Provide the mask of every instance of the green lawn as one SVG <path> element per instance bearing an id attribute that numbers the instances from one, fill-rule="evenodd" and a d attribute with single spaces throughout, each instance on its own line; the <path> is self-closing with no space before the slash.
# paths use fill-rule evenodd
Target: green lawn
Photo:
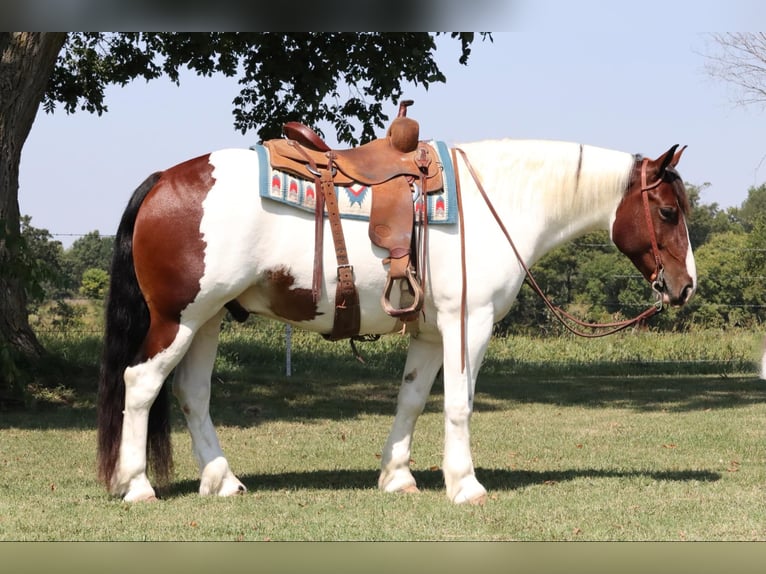
<path id="1" fill-rule="evenodd" d="M 26 412 L 0 412 L 0 540 L 257 540 L 652 540 L 766 540 L 765 456 L 766 384 L 755 377 L 756 335 L 717 332 L 694 335 L 623 334 L 606 341 L 512 338 L 493 341 L 479 381 L 471 432 L 477 476 L 490 491 L 486 506 L 454 506 L 445 497 L 440 469 L 442 449 L 441 383 L 438 379 L 416 431 L 412 467 L 422 491 L 417 496 L 379 493 L 376 486 L 380 452 L 392 420 L 406 344 L 393 337 L 359 347 L 367 363 L 356 362 L 345 343 L 327 343 L 314 334 L 294 333 L 293 376 L 285 378 L 282 327 L 257 322 L 247 327 L 226 327 L 214 378 L 212 414 L 233 469 L 248 488 L 248 494 L 228 500 L 197 496 L 198 477 L 180 412 L 175 410 L 175 478 L 158 503 L 130 505 L 108 496 L 95 479 L 94 344 L 92 340 L 48 340 L 48 346 L 71 360 L 71 372 L 62 373 L 60 387 L 38 395 L 38 401 Z"/>

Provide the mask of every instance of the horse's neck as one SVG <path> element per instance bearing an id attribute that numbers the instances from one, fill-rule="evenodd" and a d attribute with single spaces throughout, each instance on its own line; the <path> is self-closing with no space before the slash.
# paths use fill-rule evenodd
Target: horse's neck
<path id="1" fill-rule="evenodd" d="M 552 249 L 593 230 L 609 228 L 626 186 L 634 160 L 630 154 L 567 142 L 527 140 L 503 140 L 492 142 L 483 142 L 464 147 L 471 161 L 476 167 L 493 202 L 497 203 L 502 218 L 519 230 L 523 229 L 528 240 L 525 251 L 532 261 Z"/>

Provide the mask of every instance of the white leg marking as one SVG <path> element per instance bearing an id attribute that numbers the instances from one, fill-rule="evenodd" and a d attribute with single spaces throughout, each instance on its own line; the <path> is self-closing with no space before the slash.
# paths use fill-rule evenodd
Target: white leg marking
<path id="1" fill-rule="evenodd" d="M 477 375 L 489 342 L 492 326 L 492 314 L 474 310 L 469 317 L 466 345 L 466 361 L 465 370 L 461 374 L 460 341 L 459 328 L 448 329 L 444 334 L 444 411 L 445 441 L 443 471 L 448 499 L 456 503 L 482 504 L 486 498 L 486 489 L 476 480 L 470 445 L 470 433 L 469 426 L 473 408 L 473 399 Z"/>
<path id="2" fill-rule="evenodd" d="M 146 475 L 146 453 L 149 411 L 166 378 L 183 355 L 191 341 L 192 331 L 182 325 L 172 345 L 148 361 L 126 369 L 124 375 L 126 391 L 120 453 L 116 469 L 110 490 L 113 494 L 124 495 L 124 500 L 129 501 L 152 500 L 156 495 Z"/>
<path id="3" fill-rule="evenodd" d="M 396 415 L 391 431 L 382 452 L 381 469 L 378 483 L 380 489 L 389 492 L 417 492 L 416 482 L 410 471 L 409 465 L 413 435 L 416 422 L 424 407 L 436 375 L 442 363 L 442 347 L 440 343 L 430 343 L 414 338 L 410 341 L 403 379 L 398 396 Z"/>
<path id="4" fill-rule="evenodd" d="M 184 358 L 176 368 L 173 383 L 173 391 L 177 398 L 185 415 L 188 428 L 191 435 L 194 454 L 199 464 L 201 474 L 200 495 L 214 494 L 224 496 L 245 492 L 246 488 L 232 473 L 222 451 L 209 411 L 211 388 L 211 379 L 218 343 L 220 322 L 224 313 L 221 312 L 210 320 L 197 332 Z"/>

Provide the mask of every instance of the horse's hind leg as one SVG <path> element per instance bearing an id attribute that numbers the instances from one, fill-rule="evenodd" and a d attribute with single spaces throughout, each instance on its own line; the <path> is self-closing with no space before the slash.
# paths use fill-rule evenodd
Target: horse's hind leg
<path id="1" fill-rule="evenodd" d="M 442 364 L 443 356 L 441 341 L 427 341 L 421 338 L 411 338 L 403 378 L 398 397 L 396 415 L 392 428 L 382 453 L 381 472 L 378 483 L 380 489 L 389 492 L 417 492 L 416 482 L 410 471 L 409 465 L 412 441 L 416 422 L 424 407 L 436 375 Z"/>
<path id="2" fill-rule="evenodd" d="M 150 349 L 163 349 L 147 360 L 127 368 L 124 373 L 125 391 L 125 401 L 119 457 L 109 490 L 114 494 L 123 495 L 125 501 L 153 500 L 156 496 L 147 476 L 147 449 L 149 414 L 151 407 L 158 395 L 166 378 L 184 355 L 193 336 L 193 332 L 188 328 L 175 323 L 163 322 L 155 319 L 144 345 Z"/>
<path id="3" fill-rule="evenodd" d="M 193 450 L 200 467 L 201 479 L 199 492 L 202 496 L 211 494 L 226 496 L 245 492 L 245 487 L 232 473 L 222 450 L 209 414 L 209 408 L 211 389 L 211 378 L 218 345 L 219 328 L 223 313 L 222 311 L 206 323 L 196 334 L 187 353 L 176 369 L 173 382 L 173 391 L 178 399 L 185 416 L 192 440 Z"/>

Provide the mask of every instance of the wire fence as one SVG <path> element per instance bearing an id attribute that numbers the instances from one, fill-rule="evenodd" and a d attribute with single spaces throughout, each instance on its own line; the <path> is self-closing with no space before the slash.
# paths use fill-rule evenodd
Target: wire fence
<path id="1" fill-rule="evenodd" d="M 721 247 L 721 251 L 744 252 L 766 252 L 766 248 L 735 248 Z M 82 238 L 87 236 L 94 232 L 84 233 L 49 233 L 53 237 Z M 615 246 L 611 243 L 580 243 L 580 247 L 593 248 L 614 248 Z M 113 234 L 104 234 L 99 232 L 99 237 L 106 238 L 114 238 L 117 236 Z"/>

